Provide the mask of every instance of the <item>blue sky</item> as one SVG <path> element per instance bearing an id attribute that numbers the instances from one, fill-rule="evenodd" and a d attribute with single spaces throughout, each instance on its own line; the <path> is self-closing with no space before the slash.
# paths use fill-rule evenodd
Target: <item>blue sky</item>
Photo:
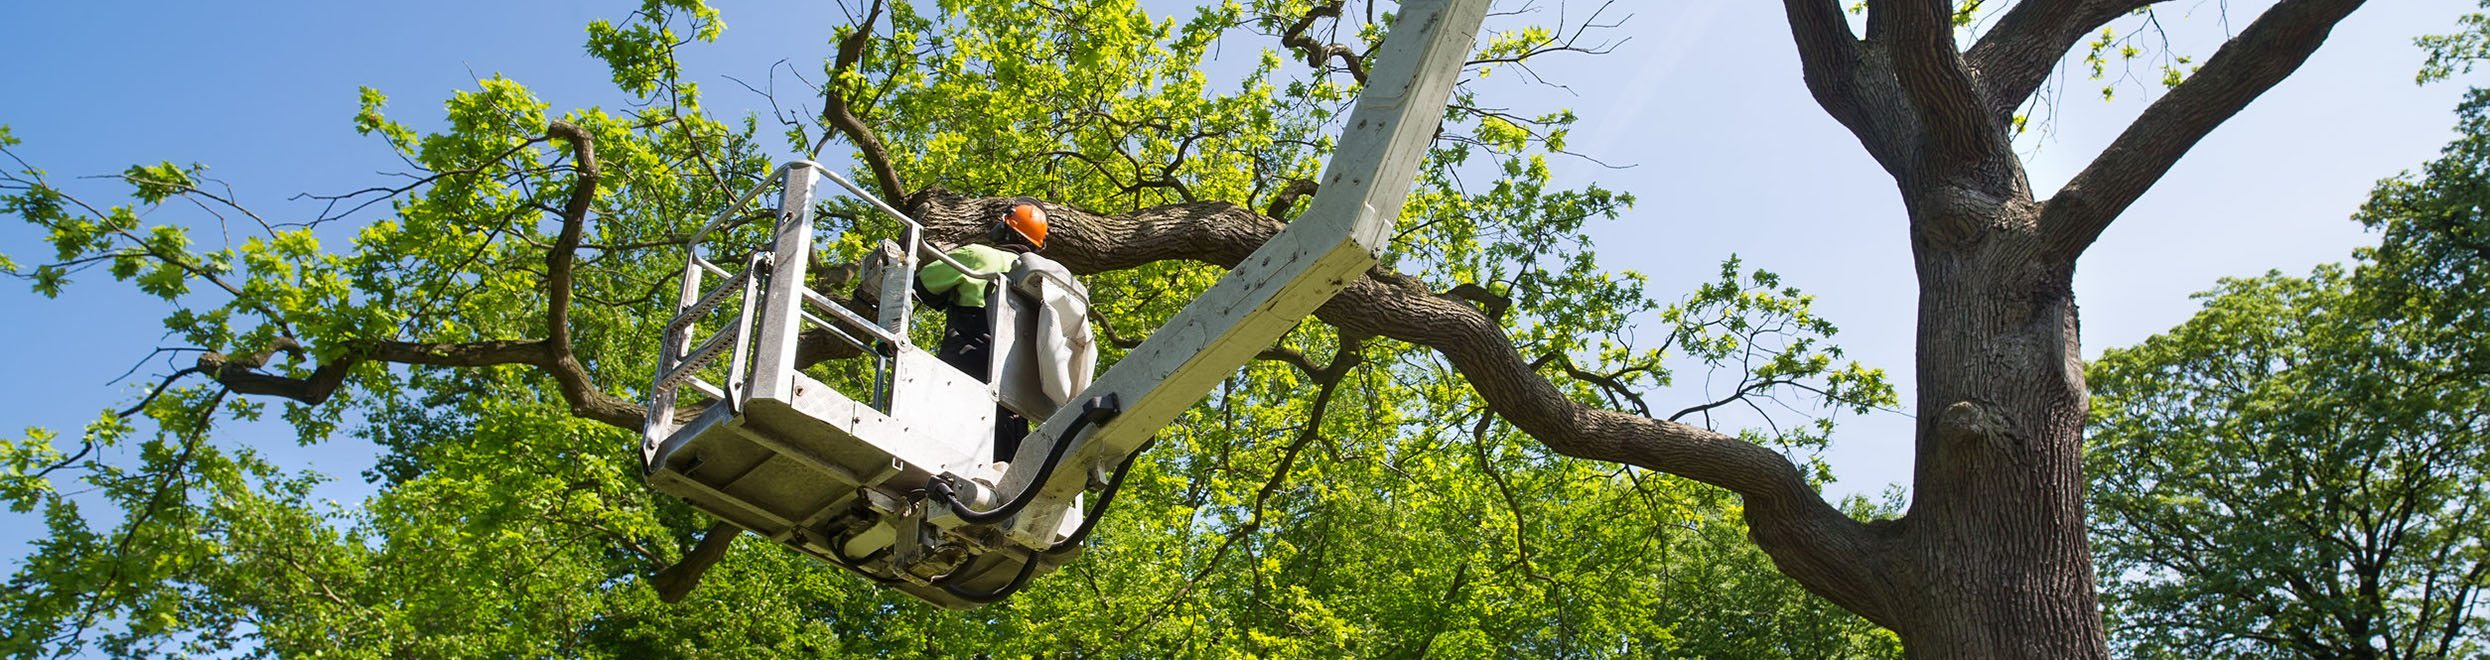
<path id="1" fill-rule="evenodd" d="M 523 82 L 557 109 L 622 102 L 580 47 L 589 19 L 622 16 L 638 3 L 522 2 L 353 3 L 288 0 L 237 8 L 220 2 L 9 3 L 0 16 L 0 120 L 26 142 L 16 151 L 61 180 L 165 160 L 206 163 L 250 207 L 287 219 L 318 212 L 290 195 L 352 191 L 400 168 L 380 142 L 351 132 L 358 86 L 389 93 L 393 115 L 425 128 L 450 93 L 496 73 Z M 1641 200 L 1634 212 L 1595 229 L 1607 267 L 1643 271 L 1667 297 L 1701 283 L 1733 252 L 1818 296 L 1818 310 L 1844 329 L 1838 340 L 1855 358 L 1890 371 L 1908 395 L 1915 295 L 1898 194 L 1852 138 L 1807 99 L 1776 3 L 1691 0 L 1671 3 L 1622 2 L 1609 15 L 1634 14 L 1612 37 L 1626 40 L 1609 56 L 1553 58 L 1537 70 L 1566 88 L 1527 89 L 1513 104 L 1523 111 L 1568 106 L 1583 116 L 1571 147 L 1626 170 L 1558 159 L 1559 180 L 1633 191 Z M 2302 70 L 2205 140 L 2101 239 L 2081 264 L 2077 279 L 2086 355 L 2134 342 L 2183 321 L 2217 277 L 2306 270 L 2374 240 L 2346 219 L 2376 180 L 2419 165 L 2448 139 L 2462 83 L 2415 87 L 2413 35 L 2448 30 L 2470 4 L 2453 0 L 2376 1 L 2352 16 Z M 0 285 L 0 305 L 12 311 L 0 337 L 16 353 L 11 377 L 0 379 L 0 433 L 38 425 L 72 434 L 104 408 L 126 405 L 166 363 L 142 364 L 135 380 L 110 383 L 165 339 L 158 320 L 169 308 L 94 274 L 56 301 Z M 767 102 L 727 76 L 761 87 L 774 76 L 803 104 L 791 75 L 817 76 L 831 30 L 847 21 L 830 2 L 784 7 L 730 0 L 717 2 L 729 27 L 722 42 L 689 50 L 685 64 L 716 110 L 768 112 Z M 2150 99 L 2150 88 L 2129 83 L 2108 103 L 2081 77 L 2067 82 L 2050 134 L 2025 141 L 2035 190 L 2049 191 L 2083 166 Z M 1911 419 L 1887 413 L 1844 422 L 1829 453 L 1847 494 L 1909 481 Z M 232 429 L 224 441 L 258 446 L 339 479 L 322 493 L 344 500 L 359 496 L 372 448 L 347 440 L 301 449 L 280 426 Z M 2206 54 L 2225 31 L 2218 2 L 2166 10 L 2161 18 L 2183 50 Z M 50 252 L 25 225 L 0 225 L 0 253 L 35 262 Z M 32 518 L 0 513 L 0 557 L 20 557 Z M 1222 46 L 1230 66 L 1249 61 L 1265 43 L 1236 39 Z M 2239 24 L 2267 3 L 2229 2 Z M 113 187 L 80 185 L 102 202 Z"/>

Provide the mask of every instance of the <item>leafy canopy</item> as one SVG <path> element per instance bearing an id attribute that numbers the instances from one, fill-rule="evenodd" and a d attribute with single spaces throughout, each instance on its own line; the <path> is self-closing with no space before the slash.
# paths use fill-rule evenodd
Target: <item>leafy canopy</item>
<path id="1" fill-rule="evenodd" d="M 158 164 L 126 171 L 130 204 L 95 207 L 24 162 L 0 180 L 0 210 L 49 231 L 53 260 L 2 265 L 51 296 L 92 267 L 177 305 L 165 327 L 218 361 L 202 373 L 343 379 L 323 403 L 276 405 L 308 444 L 351 432 L 382 446 L 373 497 L 343 511 L 308 501 L 309 486 L 338 476 L 287 472 L 267 449 L 220 440 L 217 425 L 264 415 L 268 403 L 196 377 L 87 428 L 77 448 L 47 430 L 0 442 L 0 502 L 43 516 L 47 536 L 0 597 L 0 652 L 27 657 L 96 648 L 119 657 L 221 652 L 358 656 L 1025 655 L 1066 651 L 1128 657 L 1419 655 L 1845 657 L 1895 654 L 1893 637 L 1800 591 L 1749 545 L 1729 494 L 1638 470 L 1561 457 L 1489 417 L 1465 381 L 1433 352 L 1305 325 L 1279 348 L 1357 365 L 1332 380 L 1279 362 L 1249 366 L 1163 432 L 1081 560 L 1003 605 L 966 613 L 936 610 L 747 538 L 683 604 L 661 604 L 645 578 L 682 558 L 711 521 L 639 484 L 632 432 L 580 418 L 540 364 L 416 366 L 366 359 L 381 347 L 495 347 L 561 332 L 594 392 L 638 399 L 686 234 L 767 172 L 778 146 L 805 153 L 826 139 L 819 124 L 713 117 L 673 56 L 724 30 L 722 17 L 696 1 L 650 0 L 625 20 L 590 25 L 588 52 L 609 64 L 622 107 L 553 110 L 516 80 L 488 78 L 442 102 L 443 129 L 427 133 L 393 118 L 388 96 L 366 88 L 354 125 L 420 170 L 303 225 L 271 224 L 239 245 L 207 249 L 188 240 L 199 224 L 139 220 L 177 197 L 240 209 L 197 188 L 205 167 Z M 912 182 L 987 195 L 1034 195 L 1111 215 L 1166 203 L 1216 200 L 1269 209 L 1325 160 L 1356 80 L 1267 51 L 1241 81 L 1212 81 L 1202 70 L 1211 48 L 1279 35 L 1310 9 L 1303 0 L 1226 2 L 1171 21 L 1118 1 L 1047 7 L 974 0 L 893 4 L 857 66 L 825 68 Z M 1807 295 L 1734 259 L 1690 296 L 1662 305 L 1640 275 L 1600 269 L 1583 228 L 1631 208 L 1626 192 L 1558 186 L 1547 168 L 1574 114 L 1486 112 L 1485 91 L 1464 87 L 1396 229 L 1392 265 L 1439 289 L 1480 288 L 1522 350 L 1568 372 L 1571 397 L 1630 409 L 1681 366 L 1721 370 L 1733 396 L 1682 415 L 1779 401 L 1806 421 L 1746 435 L 1803 453 L 1821 445 L 1835 414 L 1894 404 L 1882 372 L 1845 361 Z M 1165 262 L 1090 277 L 1106 328 L 1118 336 L 1144 335 L 1221 274 L 1204 264 Z M 585 134 L 600 172 L 565 291 L 551 291 L 565 204 L 587 181 L 580 140 L 552 137 L 556 120 Z M 1490 52 L 1540 54 L 1556 30 L 1519 25 L 1490 37 Z M 853 258 L 875 230 L 833 225 L 824 260 Z M 1349 22 L 1338 31 L 1359 48 L 1381 39 L 1383 25 Z M 745 223 L 726 240 L 759 242 L 767 228 Z M 102 459 L 121 446 L 139 448 L 135 464 Z"/>

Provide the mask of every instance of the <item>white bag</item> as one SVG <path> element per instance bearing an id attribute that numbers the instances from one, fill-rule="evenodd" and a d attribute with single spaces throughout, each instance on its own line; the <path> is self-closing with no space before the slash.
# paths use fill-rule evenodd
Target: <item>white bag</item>
<path id="1" fill-rule="evenodd" d="M 1014 286 L 1033 295 L 1039 301 L 1034 347 L 1039 379 L 1043 392 L 1056 406 L 1064 405 L 1091 383 L 1097 360 L 1095 341 L 1086 319 L 1089 306 L 1087 289 L 1059 263 L 1031 253 L 1022 255 L 1013 273 Z"/>

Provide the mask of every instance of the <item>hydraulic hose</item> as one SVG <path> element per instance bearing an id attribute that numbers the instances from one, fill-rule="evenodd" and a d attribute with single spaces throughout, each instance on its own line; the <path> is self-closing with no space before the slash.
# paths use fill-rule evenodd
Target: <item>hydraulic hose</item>
<path id="1" fill-rule="evenodd" d="M 988 604 L 1001 601 L 1025 587 L 1043 557 L 1059 556 L 1079 547 L 1096 525 L 1098 515 L 1105 511 L 1141 450 L 1136 450 L 1121 463 L 1097 503 L 1071 535 L 1041 551 L 1020 552 L 1021 566 L 1009 582 L 991 591 L 979 592 L 962 588 L 955 582 L 968 571 L 953 571 L 934 582 L 952 596 L 971 603 Z M 1040 466 L 1040 478 L 1053 473 L 1073 439 L 1084 429 L 1111 419 L 1122 412 L 1117 394 L 1109 393 L 1085 402 L 1082 413 L 1065 432 L 1059 435 Z M 974 511 L 959 502 L 947 483 L 937 479 L 929 482 L 929 495 L 940 498 L 964 520 L 978 525 L 1006 520 L 1026 507 L 1040 488 L 1037 481 L 1003 506 L 991 511 Z"/>
<path id="2" fill-rule="evenodd" d="M 1023 563 L 1012 579 L 1004 585 L 990 592 L 976 592 L 965 589 L 954 583 L 954 576 L 966 571 L 956 571 L 936 580 L 935 584 L 954 597 L 971 603 L 988 604 L 1004 600 L 1024 587 L 1032 576 L 1039 562 L 1037 553 L 1022 552 Z"/>
<path id="3" fill-rule="evenodd" d="M 1081 546 L 1111 505 L 1126 476 L 1138 457 L 1156 443 L 1156 436 L 1125 458 L 1100 494 L 1098 500 L 1085 514 L 1082 522 L 1070 536 L 1046 549 L 1041 553 L 1049 558 L 1058 557 L 1073 552 Z"/>
<path id="4" fill-rule="evenodd" d="M 950 595 L 965 601 L 981 604 L 999 602 L 1025 587 L 1041 558 L 1050 559 L 1061 557 L 1080 548 L 1108 509 L 1137 458 L 1156 442 L 1155 437 L 1130 455 L 1121 463 L 1096 502 L 1085 514 L 1084 520 L 1071 535 L 1041 551 L 1021 553 L 1023 564 L 1012 580 L 1001 587 L 989 592 L 973 592 L 958 586 L 951 581 L 962 571 L 955 571 L 936 581 Z"/>
<path id="5" fill-rule="evenodd" d="M 973 524 L 989 524 L 1009 519 L 1034 501 L 1045 479 L 1055 471 L 1074 438 L 1085 429 L 1112 419 L 1122 412 L 1119 396 L 1111 392 L 1084 402 L 1082 412 L 1065 431 L 1056 438 L 1037 470 L 1038 476 L 1030 485 L 999 508 L 989 511 L 977 511 L 960 501 L 948 483 L 940 478 L 928 480 L 927 487 L 930 496 L 939 499 L 964 521 Z"/>

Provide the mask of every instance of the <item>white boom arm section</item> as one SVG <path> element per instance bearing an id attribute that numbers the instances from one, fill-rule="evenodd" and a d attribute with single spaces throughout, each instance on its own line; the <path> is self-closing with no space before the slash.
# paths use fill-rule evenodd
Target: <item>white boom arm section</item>
<path id="1" fill-rule="evenodd" d="M 1403 205 L 1485 15 L 1488 0 L 1414 0 L 1403 4 L 1308 210 L 1096 380 L 1075 402 L 1114 392 L 1123 401 L 1123 414 L 1073 441 L 1066 458 L 1049 474 L 1010 470 L 999 490 L 1006 494 L 1039 487 L 1036 499 L 1010 528 L 1013 539 L 1034 546 L 1049 538 L 1092 473 L 1113 468 L 1182 412 L 1374 265 Z M 1069 409 L 1046 420 L 1019 449 L 1013 466 L 1038 465 L 1077 415 Z"/>

